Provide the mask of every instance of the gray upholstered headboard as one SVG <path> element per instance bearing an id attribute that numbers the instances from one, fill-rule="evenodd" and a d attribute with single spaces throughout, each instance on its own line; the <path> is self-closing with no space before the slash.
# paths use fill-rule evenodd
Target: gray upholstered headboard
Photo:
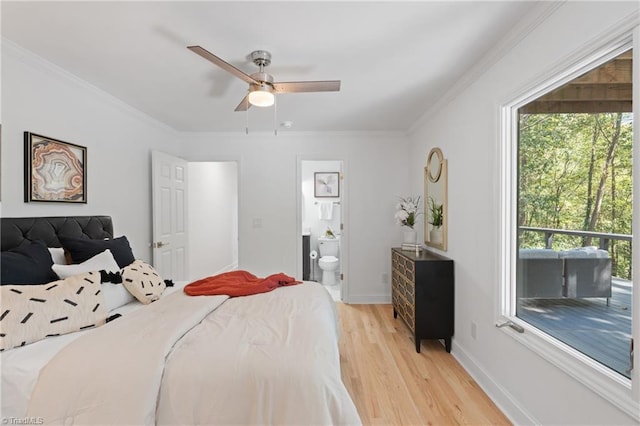
<path id="1" fill-rule="evenodd" d="M 43 240 L 48 247 L 60 247 L 59 235 L 78 238 L 83 237 L 95 239 L 113 238 L 113 228 L 111 216 L 70 216 L 68 217 L 31 217 L 9 218 L 0 218 L 0 228 L 1 250 L 3 251 L 11 249 L 34 240 Z"/>

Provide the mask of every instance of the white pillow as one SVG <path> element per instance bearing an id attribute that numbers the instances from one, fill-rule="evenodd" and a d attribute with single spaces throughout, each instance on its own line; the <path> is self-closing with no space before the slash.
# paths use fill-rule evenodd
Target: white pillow
<path id="1" fill-rule="evenodd" d="M 50 247 L 48 249 L 51 255 L 54 264 L 57 264 L 66 265 L 67 263 L 64 251 L 65 250 L 61 247 Z"/>
<path id="2" fill-rule="evenodd" d="M 108 272 L 120 272 L 120 269 L 110 250 L 106 250 L 79 264 L 69 265 L 53 265 L 51 269 L 62 279 L 75 275 L 95 271 L 105 270 Z M 122 284 L 102 283 L 102 293 L 104 294 L 107 310 L 111 311 L 117 308 L 135 300 L 135 298 Z"/>
<path id="3" fill-rule="evenodd" d="M 52 267 L 53 271 L 57 274 L 60 279 L 64 279 L 74 275 L 90 272 L 104 270 L 115 273 L 120 271 L 120 269 L 109 249 L 104 251 L 79 264 L 65 265 L 54 264 Z"/>
<path id="4" fill-rule="evenodd" d="M 99 326 L 105 323 L 107 312 L 104 298 L 100 292 L 100 274 L 95 271 L 61 280 L 39 285 L 5 285 L 0 287 L 0 294 L 2 301 L 3 318 L 0 324 L 0 351 L 28 344 L 48 337 L 82 330 Z"/>
<path id="5" fill-rule="evenodd" d="M 122 276 L 123 284 L 131 294 L 142 303 L 147 304 L 159 299 L 167 286 L 152 266 L 140 260 L 136 260 L 130 265 L 122 269 Z"/>
<path id="6" fill-rule="evenodd" d="M 106 283 L 102 283 L 102 293 L 104 294 L 105 300 L 106 305 L 109 312 L 115 309 L 125 305 L 136 300 L 134 296 L 129 292 L 123 284 L 119 283 L 116 284 L 108 282 L 104 282 Z"/>

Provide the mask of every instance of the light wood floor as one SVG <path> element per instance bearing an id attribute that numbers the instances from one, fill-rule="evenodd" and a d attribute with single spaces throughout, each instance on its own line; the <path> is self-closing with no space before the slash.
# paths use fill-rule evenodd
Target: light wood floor
<path id="1" fill-rule="evenodd" d="M 455 425 L 462 424 L 487 425 L 510 424 L 508 420 L 453 357 L 445 351 L 444 346 L 438 341 L 423 340 L 420 354 L 416 353 L 413 339 L 408 328 L 400 318 L 394 320 L 391 305 L 349 305 L 337 303 L 341 331 L 340 346 L 342 378 L 357 408 L 364 425 Z"/>

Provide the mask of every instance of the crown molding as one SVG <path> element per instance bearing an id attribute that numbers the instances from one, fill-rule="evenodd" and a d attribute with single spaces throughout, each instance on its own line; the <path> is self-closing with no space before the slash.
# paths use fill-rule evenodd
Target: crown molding
<path id="1" fill-rule="evenodd" d="M 394 138 L 407 139 L 408 135 L 405 131 L 368 131 L 364 130 L 360 131 L 303 131 L 281 130 L 275 135 L 273 130 L 267 131 L 250 131 L 247 135 L 243 129 L 238 131 L 183 131 L 179 134 L 184 137 L 199 137 L 207 135 L 218 137 L 245 137 L 249 139 L 253 137 L 258 137 L 263 138 L 267 137 L 280 138 L 311 137 L 324 137 L 349 138 L 356 137 L 360 138 L 365 137 L 370 138 L 387 139 Z"/>
<path id="2" fill-rule="evenodd" d="M 0 49 L 2 56 L 8 55 L 26 65 L 41 71 L 58 79 L 64 83 L 73 85 L 89 92 L 101 100 L 116 107 L 125 113 L 147 124 L 176 136 L 180 134 L 177 130 L 165 124 L 135 108 L 118 98 L 62 68 L 52 63 L 23 47 L 1 36 L 0 41 Z"/>
<path id="3" fill-rule="evenodd" d="M 466 89 L 482 76 L 489 68 L 493 66 L 566 2 L 566 0 L 560 1 L 540 2 L 521 20 L 491 49 L 459 79 L 457 83 L 453 86 L 419 118 L 412 124 L 406 132 L 409 136 L 413 134 L 437 112 L 441 110 L 448 104 L 460 95 Z"/>
<path id="4" fill-rule="evenodd" d="M 218 137 L 229 136 L 233 137 L 242 136 L 253 137 L 258 136 L 263 137 L 311 137 L 315 136 L 330 137 L 358 137 L 381 138 L 407 138 L 407 133 L 403 131 L 373 131 L 365 130 L 324 132 L 320 131 L 302 131 L 280 130 L 276 136 L 272 130 L 258 131 L 250 131 L 247 136 L 244 129 L 235 132 L 201 131 L 184 131 L 176 129 L 146 114 L 107 92 L 91 84 L 77 76 L 11 41 L 3 37 L 0 40 L 0 50 L 3 55 L 8 55 L 31 67 L 53 76 L 65 83 L 74 85 L 88 91 L 105 102 L 115 106 L 124 112 L 138 119 L 163 131 L 168 132 L 177 137 L 187 137 L 195 135 L 214 135 Z"/>

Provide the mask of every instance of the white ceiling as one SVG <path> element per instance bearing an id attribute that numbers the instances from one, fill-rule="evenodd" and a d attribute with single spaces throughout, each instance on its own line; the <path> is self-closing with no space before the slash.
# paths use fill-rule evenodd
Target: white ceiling
<path id="1" fill-rule="evenodd" d="M 1 31 L 3 37 L 36 54 L 179 131 L 244 131 L 247 119 L 251 130 L 274 129 L 274 108 L 251 108 L 248 113 L 233 111 L 247 91 L 247 84 L 186 49 L 187 45 L 200 45 L 249 74 L 258 70 L 247 57 L 252 50 L 262 49 L 272 52 L 272 64 L 266 69 L 278 81 L 341 79 L 343 89 L 336 93 L 279 94 L 277 101 L 277 123 L 290 120 L 295 131 L 405 131 L 535 6 L 532 2 L 499 1 L 389 2 L 178 2 L 1 2 Z"/>

